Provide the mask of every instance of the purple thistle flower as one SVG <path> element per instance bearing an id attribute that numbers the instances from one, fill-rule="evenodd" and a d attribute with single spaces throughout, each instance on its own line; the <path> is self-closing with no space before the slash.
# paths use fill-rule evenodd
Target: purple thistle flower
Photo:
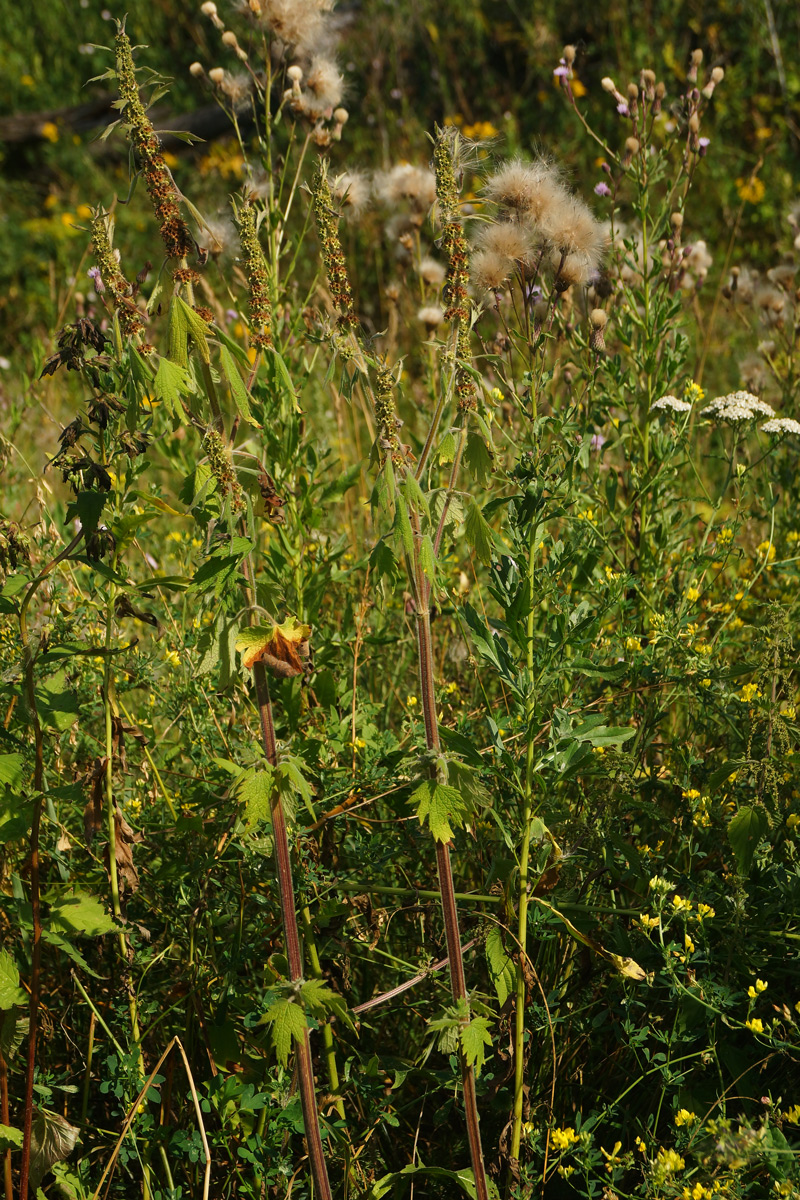
<path id="1" fill-rule="evenodd" d="M 621 101 L 617 106 L 617 111 L 620 115 L 625 116 L 629 116 L 629 109 L 627 103 Z"/>
<path id="2" fill-rule="evenodd" d="M 570 73 L 569 69 L 561 59 L 561 65 L 554 69 L 553 73 L 555 77 L 564 78 L 568 78 Z"/>
<path id="3" fill-rule="evenodd" d="M 596 433 L 591 436 L 590 443 L 591 450 L 599 451 L 607 440 L 604 435 Z"/>
<path id="4" fill-rule="evenodd" d="M 99 296 L 105 293 L 105 286 L 103 282 L 99 268 L 95 266 L 87 270 L 87 275 L 93 282 L 94 289 Z"/>
<path id="5" fill-rule="evenodd" d="M 698 146 L 702 149 L 707 148 L 710 144 L 710 138 L 706 137 L 700 137 L 698 140 Z"/>
<path id="6" fill-rule="evenodd" d="M 611 195 L 611 190 L 607 183 L 600 181 L 593 189 L 596 195 L 605 197 Z"/>

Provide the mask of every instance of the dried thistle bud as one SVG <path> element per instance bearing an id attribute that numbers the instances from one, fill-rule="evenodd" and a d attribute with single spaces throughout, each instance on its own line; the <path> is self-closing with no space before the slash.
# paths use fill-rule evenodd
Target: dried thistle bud
<path id="1" fill-rule="evenodd" d="M 671 213 L 670 220 L 670 224 L 676 237 L 678 237 L 682 228 L 684 222 L 684 218 L 682 213 L 678 211 Z"/>
<path id="2" fill-rule="evenodd" d="M 232 31 L 225 31 L 222 35 L 221 40 L 224 45 L 234 48 L 238 46 L 238 40 L 235 33 Z"/>
<path id="3" fill-rule="evenodd" d="M 603 310 L 595 307 L 589 314 L 589 319 L 593 328 L 598 329 L 604 329 L 607 323 L 608 319 L 607 313 Z"/>
<path id="4" fill-rule="evenodd" d="M 209 17 L 217 16 L 217 7 L 213 0 L 205 0 L 200 9 L 201 13 Z"/>
<path id="5" fill-rule="evenodd" d="M 638 100 L 639 91 L 638 86 L 633 82 L 628 84 L 627 92 L 629 100 L 634 101 Z"/>
<path id="6" fill-rule="evenodd" d="M 338 124 L 342 126 L 347 123 L 349 116 L 348 110 L 342 107 L 337 107 L 333 113 L 333 120 Z"/>
<path id="7" fill-rule="evenodd" d="M 601 78 L 601 85 L 604 90 L 612 94 L 616 93 L 617 89 L 614 80 L 609 76 Z"/>
<path id="8" fill-rule="evenodd" d="M 197 77 L 202 76 L 205 72 L 204 65 L 197 60 L 190 65 L 189 70 L 190 75 Z"/>
<path id="9" fill-rule="evenodd" d="M 690 131 L 695 134 L 699 131 L 700 125 L 700 120 L 697 113 L 692 113 L 688 120 L 688 127 Z"/>
<path id="10" fill-rule="evenodd" d="M 724 69 L 720 66 L 713 68 L 711 75 L 712 82 L 716 85 L 723 81 L 725 74 Z"/>
<path id="11" fill-rule="evenodd" d="M 704 55 L 702 49 L 697 49 L 691 52 L 689 69 L 687 75 L 688 80 L 691 82 L 696 82 L 699 67 L 702 63 Z"/>
<path id="12" fill-rule="evenodd" d="M 299 83 L 303 77 L 303 69 L 298 65 L 290 65 L 287 70 L 287 77 L 294 83 Z"/>
<path id="13" fill-rule="evenodd" d="M 225 68 L 217 67 L 211 69 L 208 73 L 210 79 L 214 84 L 218 86 L 222 84 L 225 78 Z"/>
<path id="14" fill-rule="evenodd" d="M 569 44 L 563 47 L 563 57 L 567 66 L 572 66 L 576 57 L 576 46 Z"/>

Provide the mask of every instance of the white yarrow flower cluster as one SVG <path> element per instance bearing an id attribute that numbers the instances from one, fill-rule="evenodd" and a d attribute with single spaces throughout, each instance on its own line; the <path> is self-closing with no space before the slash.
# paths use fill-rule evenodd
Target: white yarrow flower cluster
<path id="1" fill-rule="evenodd" d="M 762 432 L 779 435 L 782 434 L 800 434 L 800 422 L 791 418 L 775 418 L 766 422 L 761 428 Z"/>
<path id="2" fill-rule="evenodd" d="M 732 424 L 754 420 L 759 415 L 770 417 L 774 417 L 774 411 L 770 405 L 748 392 L 739 390 L 725 396 L 717 397 L 701 411 L 700 415 L 718 421 L 724 421 Z"/>
<path id="3" fill-rule="evenodd" d="M 666 394 L 651 405 L 651 412 L 671 411 L 677 413 L 682 413 L 689 412 L 693 406 L 690 403 L 671 394 Z"/>

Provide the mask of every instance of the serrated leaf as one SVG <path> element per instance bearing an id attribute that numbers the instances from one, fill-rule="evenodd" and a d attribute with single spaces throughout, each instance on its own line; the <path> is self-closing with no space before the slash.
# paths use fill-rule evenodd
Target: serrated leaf
<path id="1" fill-rule="evenodd" d="M 231 353 L 225 345 L 220 345 L 220 363 L 238 411 L 243 420 L 254 426 L 259 427 L 258 423 L 252 416 L 247 390 Z"/>
<path id="2" fill-rule="evenodd" d="M 376 544 L 369 557 L 369 565 L 377 581 L 387 577 L 392 583 L 400 574 L 397 560 L 391 548 L 382 538 Z"/>
<path id="3" fill-rule="evenodd" d="M 173 297 L 169 310 L 168 339 L 170 360 L 184 368 L 188 366 L 188 341 L 189 327 L 185 315 L 186 305 L 179 303 L 179 297 Z"/>
<path id="4" fill-rule="evenodd" d="M 502 1006 L 515 987 L 516 981 L 516 973 L 514 965 L 504 948 L 501 932 L 497 927 L 493 927 L 486 936 L 485 950 L 490 973 L 498 998 L 498 1003 Z"/>
<path id="5" fill-rule="evenodd" d="M 454 462 L 456 447 L 456 442 L 453 433 L 449 430 L 442 439 L 437 452 L 437 458 L 439 465 L 446 465 Z"/>
<path id="6" fill-rule="evenodd" d="M 475 500 L 471 498 L 466 511 L 464 531 L 467 542 L 474 550 L 480 560 L 487 565 L 491 563 L 494 544 L 494 535 Z"/>
<path id="7" fill-rule="evenodd" d="M 404 497 L 398 494 L 397 498 L 395 518 L 395 529 L 399 532 L 401 541 L 405 554 L 410 558 L 413 553 L 413 533 L 410 521 L 407 505 Z"/>
<path id="8" fill-rule="evenodd" d="M 303 761 L 294 756 L 287 755 L 282 757 L 276 769 L 277 782 L 280 791 L 281 799 L 288 820 L 294 820 L 296 813 L 298 795 L 302 799 L 313 820 L 317 817 L 312 802 L 312 789 L 302 772 Z"/>
<path id="9" fill-rule="evenodd" d="M 289 999 L 277 1001 L 269 1008 L 264 1017 L 265 1023 L 271 1024 L 273 1045 L 280 1064 L 285 1067 L 288 1062 L 292 1039 L 300 1040 L 304 1035 L 307 1027 L 305 1015 L 301 1007 Z"/>
<path id="10" fill-rule="evenodd" d="M 27 995 L 19 986 L 19 972 L 11 955 L 5 950 L 0 950 L 0 1010 L 8 1010 L 17 1005 L 25 1004 L 27 1000 Z"/>
<path id="11" fill-rule="evenodd" d="M 183 320 L 188 333 L 191 337 L 204 363 L 210 365 L 211 359 L 208 341 L 209 327 L 200 315 L 193 310 L 180 296 L 174 296 L 173 305 L 177 304 L 181 310 Z"/>
<path id="12" fill-rule="evenodd" d="M 435 583 L 436 569 L 436 561 L 433 544 L 429 535 L 425 534 L 421 540 L 420 546 L 419 557 L 420 565 L 427 579 L 433 584 Z"/>
<path id="13" fill-rule="evenodd" d="M 451 842 L 454 836 L 452 825 L 459 829 L 469 813 L 462 796 L 455 788 L 437 783 L 432 780 L 426 780 L 413 792 L 409 802 L 416 807 L 416 813 L 421 825 L 427 819 L 432 834 L 438 842 Z"/>
<path id="14" fill-rule="evenodd" d="M 406 1194 L 406 1188 L 400 1193 L 397 1186 L 398 1182 L 402 1183 L 408 1177 L 428 1177 L 432 1179 L 441 1180 L 458 1187 L 472 1200 L 477 1200 L 477 1192 L 473 1172 L 469 1169 L 455 1171 L 439 1167 L 409 1164 L 401 1170 L 385 1176 L 375 1182 L 367 1195 L 367 1200 L 381 1200 L 390 1194 L 395 1197 Z M 487 1179 L 489 1200 L 498 1200 L 499 1194 L 497 1187 L 491 1179 Z"/>
<path id="15" fill-rule="evenodd" d="M 61 950 L 85 972 L 96 979 L 103 978 L 90 967 L 84 958 L 72 943 L 58 933 L 48 928 L 42 928 L 42 940 L 48 944 L 52 945 Z"/>
<path id="16" fill-rule="evenodd" d="M 768 819 L 763 809 L 746 806 L 741 808 L 728 824 L 727 835 L 735 856 L 739 872 L 743 877 L 749 874 L 757 846 L 768 830 Z"/>
<path id="17" fill-rule="evenodd" d="M 248 826 L 252 828 L 263 822 L 271 820 L 271 806 L 274 789 L 274 775 L 271 767 L 256 772 L 245 780 L 239 792 L 239 798 L 245 807 L 245 820 Z"/>
<path id="18" fill-rule="evenodd" d="M 34 1114 L 31 1139 L 31 1155 L 29 1179 L 31 1188 L 35 1192 L 45 1174 L 53 1168 L 54 1164 L 67 1158 L 74 1148 L 78 1140 L 79 1130 L 57 1113 L 40 1108 Z"/>
<path id="19" fill-rule="evenodd" d="M 464 461 L 467 469 L 480 485 L 485 484 L 493 468 L 493 457 L 483 437 L 471 430 L 468 434 L 464 455 Z"/>
<path id="20" fill-rule="evenodd" d="M 418 512 L 423 512 L 430 522 L 430 507 L 427 499 L 414 475 L 409 473 L 405 478 L 402 485 L 402 491 L 410 506 L 414 506 Z"/>
<path id="21" fill-rule="evenodd" d="M 107 934 L 116 928 L 113 918 L 107 912 L 99 900 L 87 894 L 79 894 L 61 899 L 52 905 L 49 917 L 49 924 L 56 927 L 56 932 L 65 928 L 67 932 L 77 933 L 92 937 Z"/>
<path id="22" fill-rule="evenodd" d="M 164 402 L 171 415 L 181 418 L 184 414 L 181 397 L 188 394 L 194 390 L 194 383 L 190 374 L 185 368 L 170 360 L 162 357 L 159 363 L 153 383 L 154 398 Z"/>
<path id="23" fill-rule="evenodd" d="M 492 1038 L 489 1029 L 489 1019 L 483 1016 L 474 1016 L 468 1023 L 459 1025 L 459 1033 L 462 1050 L 468 1065 L 474 1067 L 476 1075 L 478 1077 L 485 1060 L 485 1045 L 492 1046 Z"/>
<path id="24" fill-rule="evenodd" d="M 322 979 L 311 979 L 303 983 L 300 994 L 304 1003 L 312 1013 L 323 1015 L 328 1014 L 333 1014 L 351 1028 L 355 1028 L 352 1020 L 349 1014 L 343 997 L 328 987 Z"/>

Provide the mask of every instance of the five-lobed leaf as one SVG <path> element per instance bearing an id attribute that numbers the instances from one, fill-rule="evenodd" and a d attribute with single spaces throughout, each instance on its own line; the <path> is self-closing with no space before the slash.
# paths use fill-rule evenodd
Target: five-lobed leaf
<path id="1" fill-rule="evenodd" d="M 460 1025 L 459 1032 L 462 1051 L 469 1066 L 474 1067 L 476 1075 L 479 1075 L 485 1059 L 485 1046 L 492 1046 L 492 1038 L 489 1029 L 489 1019 L 483 1016 L 473 1016 L 468 1023 Z"/>
<path id="2" fill-rule="evenodd" d="M 280 1064 L 285 1067 L 288 1062 L 292 1039 L 299 1040 L 304 1036 L 307 1027 L 305 1015 L 302 1008 L 290 999 L 281 999 L 272 1004 L 264 1016 L 265 1023 L 271 1024 L 273 1045 Z"/>
<path id="3" fill-rule="evenodd" d="M 415 791 L 410 798 L 410 803 L 416 807 L 416 814 L 421 824 L 427 819 L 432 834 L 438 842 L 451 842 L 454 836 L 453 827 L 460 828 L 469 814 L 468 807 L 460 792 L 451 786 L 440 784 L 432 780 L 425 780 Z"/>

